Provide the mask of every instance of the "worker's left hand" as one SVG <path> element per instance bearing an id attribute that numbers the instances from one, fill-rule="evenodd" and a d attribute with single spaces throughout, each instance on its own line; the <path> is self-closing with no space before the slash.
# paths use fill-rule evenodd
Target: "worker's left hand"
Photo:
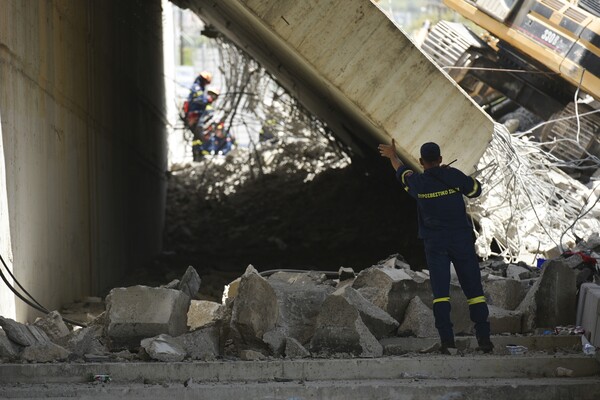
<path id="1" fill-rule="evenodd" d="M 391 145 L 384 144 L 380 144 L 378 145 L 378 149 L 380 153 L 381 156 L 384 157 L 391 159 L 396 159 L 397 157 L 396 152 L 395 139 L 392 139 L 392 141 Z"/>

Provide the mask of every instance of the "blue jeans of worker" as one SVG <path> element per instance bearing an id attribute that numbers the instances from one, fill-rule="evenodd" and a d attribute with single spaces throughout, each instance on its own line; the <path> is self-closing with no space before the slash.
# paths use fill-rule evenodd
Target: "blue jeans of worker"
<path id="1" fill-rule="evenodd" d="M 435 325 L 439 333 L 442 342 L 452 342 L 454 338 L 453 326 L 450 316 L 451 307 L 450 302 L 450 263 L 453 263 L 462 289 L 469 303 L 470 317 L 474 324 L 477 339 L 489 339 L 490 329 L 488 320 L 489 312 L 484 297 L 478 260 L 474 248 L 471 230 L 465 229 L 463 230 L 438 232 L 427 237 L 424 241 L 425 252 L 430 274 L 430 281 L 434 300 L 433 309 L 435 320 Z"/>

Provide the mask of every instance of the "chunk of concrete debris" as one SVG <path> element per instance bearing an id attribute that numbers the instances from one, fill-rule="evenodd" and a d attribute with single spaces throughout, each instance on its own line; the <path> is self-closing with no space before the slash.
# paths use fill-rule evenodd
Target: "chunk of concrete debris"
<path id="1" fill-rule="evenodd" d="M 178 288 L 180 290 L 186 294 L 192 299 L 194 299 L 199 290 L 201 283 L 201 279 L 197 272 L 193 266 L 189 266 L 180 281 Z"/>
<path id="2" fill-rule="evenodd" d="M 285 337 L 292 337 L 303 343 L 308 342 L 314 333 L 316 325 L 316 321 L 323 303 L 335 289 L 331 286 L 323 283 L 326 277 L 322 274 L 277 272 L 267 279 L 276 296 L 278 307 L 278 316 L 274 327 Z M 270 343 L 275 343 L 272 339 Z"/>
<path id="3" fill-rule="evenodd" d="M 53 311 L 48 314 L 42 317 L 37 318 L 34 325 L 42 329 L 53 342 L 68 335 L 70 332 L 69 328 L 65 324 L 61 315 L 58 311 Z"/>
<path id="4" fill-rule="evenodd" d="M 186 294 L 178 290 L 140 286 L 133 287 L 112 289 L 106 299 L 107 307 L 106 317 L 107 321 L 106 332 L 109 339 L 109 346 L 113 351 L 124 348 L 133 349 L 138 347 L 142 339 L 164 334 L 176 336 L 187 332 L 187 313 L 191 298 Z"/>
<path id="5" fill-rule="evenodd" d="M 182 361 L 185 357 L 186 353 L 181 343 L 178 339 L 166 334 L 162 334 L 154 337 L 141 340 L 141 346 L 151 358 L 159 361 L 172 362 Z"/>
<path id="6" fill-rule="evenodd" d="M 0 360 L 2 359 L 13 360 L 17 358 L 21 350 L 21 348 L 16 344 L 13 341 L 9 340 L 5 332 L 0 328 Z"/>
<path id="7" fill-rule="evenodd" d="M 267 357 L 263 354 L 259 352 L 254 350 L 247 349 L 245 350 L 241 350 L 240 353 L 240 359 L 244 361 L 254 361 L 265 360 L 266 358 Z"/>
<path id="8" fill-rule="evenodd" d="M 490 279 L 483 282 L 483 287 L 486 298 L 489 305 L 493 305 L 500 308 L 508 310 L 515 310 L 524 298 L 526 294 L 525 287 L 518 280 L 495 277 L 495 279 Z"/>
<path id="9" fill-rule="evenodd" d="M 276 328 L 264 334 L 262 339 L 267 345 L 273 356 L 278 357 L 282 356 L 284 354 L 287 337 L 282 328 Z"/>
<path id="10" fill-rule="evenodd" d="M 346 287 L 338 290 L 339 293 L 352 305 L 359 311 L 362 320 L 369 330 L 378 340 L 387 337 L 392 336 L 400 324 L 387 313 L 363 297 L 357 290 L 350 287 Z"/>
<path id="11" fill-rule="evenodd" d="M 297 340 L 293 338 L 287 338 L 285 346 L 285 354 L 286 358 L 292 359 L 309 358 L 311 355 L 309 351 Z"/>
<path id="12" fill-rule="evenodd" d="M 199 360 L 208 361 L 215 360 L 222 352 L 220 338 L 220 328 L 215 324 L 209 326 L 205 326 L 201 328 L 185 334 L 178 337 L 181 344 L 187 355 L 193 360 Z"/>
<path id="13" fill-rule="evenodd" d="M 527 279 L 532 277 L 532 274 L 530 270 L 521 266 L 512 264 L 509 264 L 506 270 L 506 277 L 510 279 L 518 280 Z"/>
<path id="14" fill-rule="evenodd" d="M 11 319 L 5 318 L 0 316 L 0 325 L 3 329 L 9 339 L 15 343 L 22 346 L 31 346 L 37 344 L 45 344 L 51 341 L 50 339 L 42 329 L 36 326 L 22 324 Z"/>
<path id="15" fill-rule="evenodd" d="M 360 272 L 354 282 L 352 287 L 357 290 L 369 301 L 386 312 L 397 321 L 403 321 L 405 312 L 408 305 L 414 296 L 419 296 L 425 302 L 432 302 L 432 297 L 428 280 L 422 280 L 417 281 L 404 269 L 398 269 L 379 267 L 368 268 Z"/>
<path id="16" fill-rule="evenodd" d="M 223 306 L 216 302 L 200 300 L 192 300 L 187 315 L 187 324 L 191 331 L 214 323 L 219 319 Z"/>
<path id="17" fill-rule="evenodd" d="M 237 295 L 239 287 L 239 285 L 241 281 L 241 277 L 236 279 L 229 284 L 224 287 L 224 289 L 222 299 L 222 304 L 226 304 L 234 299 Z"/>
<path id="18" fill-rule="evenodd" d="M 321 311 L 317 319 L 317 325 L 315 333 L 310 342 L 310 349 L 312 353 L 323 355 L 351 355 L 361 357 L 380 357 L 383 353 L 383 347 L 363 322 L 359 312 L 343 295 L 343 290 L 338 290 L 330 295 L 323 304 Z"/>
<path id="19" fill-rule="evenodd" d="M 264 345 L 262 338 L 265 333 L 274 328 L 278 317 L 279 311 L 278 303 L 275 291 L 267 281 L 267 280 L 260 276 L 255 268 L 250 265 L 242 277 L 239 286 L 238 293 L 235 299 L 232 312 L 231 323 L 232 330 L 237 333 L 243 344 L 252 345 Z"/>
<path id="20" fill-rule="evenodd" d="M 433 312 L 417 295 L 410 302 L 406 311 L 404 320 L 398 329 L 398 336 L 415 336 L 421 338 L 432 337 L 436 337 L 438 333 L 435 327 L 435 322 Z"/>
<path id="21" fill-rule="evenodd" d="M 338 271 L 338 277 L 340 282 L 356 278 L 355 277 L 355 273 L 353 269 L 352 268 L 344 267 L 340 267 Z"/>
<path id="22" fill-rule="evenodd" d="M 503 309 L 492 305 L 488 305 L 489 311 L 489 318 L 491 333 L 496 334 L 506 333 L 515 334 L 521 333 L 522 327 L 522 313 L 517 311 L 512 311 Z"/>
<path id="23" fill-rule="evenodd" d="M 529 332 L 537 328 L 553 328 L 560 325 L 571 325 L 575 323 L 576 291 L 576 280 L 577 270 L 572 270 L 563 259 L 545 261 L 540 278 L 536 281 L 516 310 L 523 313 L 523 332 Z"/>
<path id="24" fill-rule="evenodd" d="M 104 344 L 103 332 L 104 328 L 101 326 L 93 325 L 71 333 L 66 344 L 66 348 L 70 350 L 74 354 L 78 356 L 83 356 L 86 354 L 104 354 L 108 352 L 108 348 Z"/>
<path id="25" fill-rule="evenodd" d="M 406 263 L 404 259 L 401 255 L 397 254 L 393 254 L 386 259 L 378 262 L 377 265 L 380 266 L 388 268 L 399 269 L 403 269 L 410 270 L 410 264 Z"/>
<path id="26" fill-rule="evenodd" d="M 20 359 L 25 361 L 42 363 L 67 360 L 70 354 L 70 352 L 64 348 L 50 341 L 44 343 L 38 342 L 24 348 L 20 355 Z"/>
<path id="27" fill-rule="evenodd" d="M 169 289 L 175 289 L 179 290 L 180 282 L 180 280 L 178 279 L 173 279 L 168 283 L 159 287 Z"/>

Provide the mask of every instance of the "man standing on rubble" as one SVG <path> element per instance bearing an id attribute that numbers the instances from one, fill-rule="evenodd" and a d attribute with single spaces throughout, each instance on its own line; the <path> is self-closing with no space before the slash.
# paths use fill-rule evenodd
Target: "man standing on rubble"
<path id="1" fill-rule="evenodd" d="M 430 282 L 433 294 L 433 309 L 436 327 L 441 338 L 441 353 L 450 354 L 448 348 L 455 348 L 453 325 L 450 318 L 450 262 L 454 265 L 458 278 L 469 305 L 471 319 L 474 323 L 479 350 L 489 354 L 494 347 L 490 339 L 489 313 L 482 287 L 478 260 L 474 248 L 472 237 L 472 226 L 466 212 L 463 196 L 470 198 L 478 197 L 481 193 L 481 184 L 475 179 L 466 175 L 459 170 L 442 164 L 442 158 L 439 146 L 431 141 L 421 146 L 419 163 L 423 166 L 424 173 L 416 173 L 401 162 L 396 153 L 394 139 L 391 145 L 381 144 L 378 147 L 381 156 L 389 159 L 396 172 L 396 176 L 402 187 L 417 201 L 419 236 L 423 240 L 430 274 Z"/>

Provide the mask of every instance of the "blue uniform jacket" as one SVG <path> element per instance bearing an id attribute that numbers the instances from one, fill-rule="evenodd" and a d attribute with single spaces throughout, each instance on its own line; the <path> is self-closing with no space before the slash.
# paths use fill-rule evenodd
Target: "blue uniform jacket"
<path id="1" fill-rule="evenodd" d="M 467 215 L 463 195 L 469 198 L 473 198 L 481 195 L 481 186 L 480 182 L 457 169 L 449 167 L 436 167 L 428 169 L 423 173 L 417 173 L 403 165 L 396 171 L 396 177 L 405 190 L 417 201 L 419 232 L 419 237 L 425 239 L 433 236 L 437 233 L 473 228 Z"/>

